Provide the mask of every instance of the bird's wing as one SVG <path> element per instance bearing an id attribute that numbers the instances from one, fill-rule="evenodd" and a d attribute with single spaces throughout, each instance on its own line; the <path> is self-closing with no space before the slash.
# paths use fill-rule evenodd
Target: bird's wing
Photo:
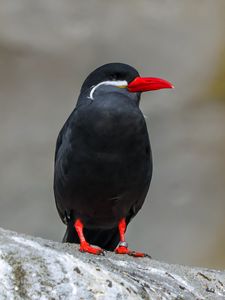
<path id="1" fill-rule="evenodd" d="M 146 139 L 147 143 L 146 147 L 148 155 L 148 159 L 146 163 L 149 165 L 148 170 L 145 181 L 142 187 L 139 191 L 138 201 L 132 205 L 132 206 L 127 216 L 126 217 L 127 224 L 134 218 L 141 208 L 142 207 L 149 189 L 150 183 L 151 183 L 153 166 L 152 165 L 152 154 L 149 139 Z"/>
<path id="2" fill-rule="evenodd" d="M 58 155 L 60 150 L 63 146 L 63 139 L 69 128 L 70 121 L 73 116 L 76 109 L 76 107 L 71 114 L 60 131 L 58 136 L 57 138 L 55 152 L 55 164 L 57 160 L 58 159 Z"/>
<path id="3" fill-rule="evenodd" d="M 62 144 L 62 140 L 63 136 L 65 130 L 64 127 L 60 130 L 58 137 L 57 138 L 55 152 L 55 160 L 54 158 L 55 163 L 56 163 L 58 152 Z"/>
<path id="4" fill-rule="evenodd" d="M 57 139 L 55 153 L 55 163 L 56 163 L 60 150 L 64 145 L 63 144 L 63 140 L 66 134 L 68 137 L 68 132 L 70 129 L 70 123 L 72 118 L 73 120 L 75 116 L 75 112 L 81 107 L 84 105 L 87 105 L 93 102 L 91 101 L 85 101 L 83 104 L 81 101 L 79 105 L 79 100 L 78 98 L 78 102 L 76 106 L 66 121 L 64 125 L 60 131 Z"/>
<path id="5" fill-rule="evenodd" d="M 60 203 L 62 202 L 63 196 L 61 195 L 59 186 L 58 181 L 58 177 L 62 181 L 66 179 L 64 175 L 64 167 L 66 167 L 66 162 L 61 160 L 62 154 L 66 157 L 70 150 L 70 148 L 71 150 L 69 137 L 71 129 L 70 128 L 70 122 L 76 108 L 75 109 L 71 114 L 60 131 L 56 142 L 55 154 L 54 165 L 55 165 L 54 172 L 54 190 L 56 206 L 59 214 L 63 222 L 66 223 L 65 215 L 65 211 L 61 207 Z"/>

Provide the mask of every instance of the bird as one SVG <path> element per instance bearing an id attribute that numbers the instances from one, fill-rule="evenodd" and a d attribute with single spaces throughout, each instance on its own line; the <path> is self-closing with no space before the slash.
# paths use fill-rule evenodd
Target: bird
<path id="1" fill-rule="evenodd" d="M 60 217 L 67 227 L 63 242 L 80 244 L 79 251 L 98 255 L 103 254 L 107 251 L 113 251 L 117 254 L 126 254 L 136 257 L 145 257 L 144 253 L 130 250 L 125 238 L 127 226 L 141 208 L 145 200 L 151 182 L 153 165 L 152 160 L 152 153 L 145 118 L 139 107 L 142 92 L 174 87 L 172 84 L 164 79 L 152 77 L 142 77 L 134 67 L 123 63 L 109 63 L 99 67 L 89 74 L 82 85 L 76 105 L 60 131 L 56 143 L 54 169 L 54 192 L 56 207 Z"/>

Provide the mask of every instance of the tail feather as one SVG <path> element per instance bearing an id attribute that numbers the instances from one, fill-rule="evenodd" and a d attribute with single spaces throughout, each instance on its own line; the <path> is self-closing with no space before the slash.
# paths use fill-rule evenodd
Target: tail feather
<path id="1" fill-rule="evenodd" d="M 106 229 L 107 230 L 101 229 L 88 229 L 84 228 L 84 235 L 88 243 L 101 247 L 101 248 L 109 251 L 113 251 L 117 246 L 120 240 L 118 228 Z M 74 243 L 80 244 L 79 238 L 75 229 L 73 225 L 72 224 L 68 224 L 66 232 L 63 238 L 63 242 Z"/>

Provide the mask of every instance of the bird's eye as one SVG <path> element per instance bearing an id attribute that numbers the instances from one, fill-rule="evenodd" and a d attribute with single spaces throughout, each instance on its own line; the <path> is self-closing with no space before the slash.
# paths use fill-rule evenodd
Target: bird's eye
<path id="1" fill-rule="evenodd" d="M 118 80 L 118 77 L 116 75 L 112 75 L 111 78 L 112 81 L 114 81 Z"/>
<path id="2" fill-rule="evenodd" d="M 120 80 L 121 76 L 120 77 L 120 73 L 113 73 L 115 74 L 111 75 L 111 80 L 115 81 Z"/>

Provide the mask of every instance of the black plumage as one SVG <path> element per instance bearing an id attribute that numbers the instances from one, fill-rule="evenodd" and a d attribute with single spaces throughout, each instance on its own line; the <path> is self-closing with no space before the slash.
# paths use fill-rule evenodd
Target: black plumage
<path id="1" fill-rule="evenodd" d="M 67 229 L 63 241 L 79 244 L 80 240 L 74 227 L 74 223 L 77 219 L 81 220 L 84 226 L 84 235 L 88 243 L 96 245 L 107 250 L 114 250 L 120 241 L 118 226 L 119 221 L 124 218 L 127 224 L 135 216 L 142 206 L 149 188 L 152 175 L 152 160 L 150 144 L 145 119 L 139 107 L 141 91 L 130 92 L 128 88 L 130 83 L 139 76 L 138 72 L 132 67 L 126 64 L 115 63 L 102 66 L 90 74 L 84 82 L 75 108 L 61 130 L 57 140 L 55 156 L 54 190 L 57 209 L 61 218 L 67 225 Z M 123 86 L 123 82 L 127 82 L 127 86 Z"/>

